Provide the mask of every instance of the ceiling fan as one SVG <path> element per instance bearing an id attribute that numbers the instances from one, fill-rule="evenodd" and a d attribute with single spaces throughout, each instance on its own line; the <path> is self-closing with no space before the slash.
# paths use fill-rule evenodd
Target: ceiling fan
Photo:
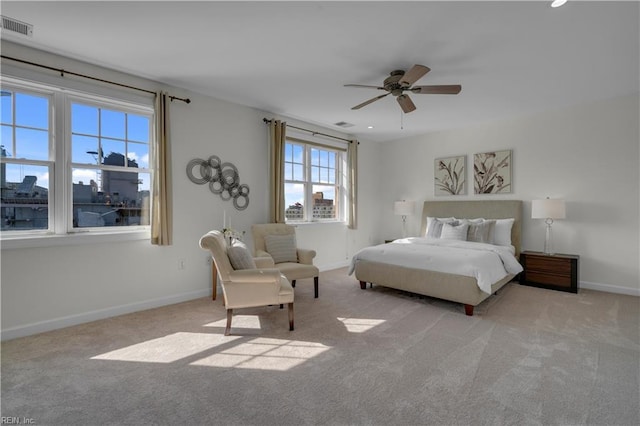
<path id="1" fill-rule="evenodd" d="M 403 70 L 395 70 L 390 73 L 390 76 L 385 79 L 382 86 L 375 86 L 355 84 L 346 84 L 345 87 L 372 88 L 387 91 L 387 93 L 377 96 L 351 108 L 352 110 L 356 110 L 376 101 L 391 94 L 395 96 L 404 113 L 408 113 L 413 111 L 417 108 L 410 97 L 403 93 L 407 91 L 416 94 L 458 94 L 461 90 L 461 85 L 441 85 L 411 86 L 418 80 L 430 71 L 430 68 L 423 65 L 416 64 L 406 72 Z"/>

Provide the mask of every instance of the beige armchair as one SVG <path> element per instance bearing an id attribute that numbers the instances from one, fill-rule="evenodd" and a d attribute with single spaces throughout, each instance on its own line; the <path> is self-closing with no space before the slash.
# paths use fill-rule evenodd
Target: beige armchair
<path id="1" fill-rule="evenodd" d="M 319 273 L 319 269 L 313 265 L 313 260 L 316 255 L 315 250 L 297 248 L 295 240 L 295 227 L 286 224 L 272 223 L 267 224 L 256 224 L 252 226 L 252 233 L 254 241 L 255 252 L 255 256 L 259 258 L 269 257 L 273 259 L 275 268 L 279 269 L 287 278 L 291 283 L 292 287 L 295 287 L 296 280 L 306 278 L 314 277 L 314 297 L 318 299 Z"/>
<path id="2" fill-rule="evenodd" d="M 293 309 L 294 293 L 292 286 L 284 275 L 276 268 L 257 268 L 255 261 L 259 264 L 265 265 L 264 259 L 251 259 L 250 252 L 246 252 L 248 257 L 247 261 L 251 264 L 252 268 L 248 269 L 234 269 L 228 253 L 228 247 L 222 232 L 213 230 L 202 236 L 199 243 L 201 248 L 210 251 L 220 276 L 227 316 L 225 335 L 230 335 L 233 309 L 272 305 L 279 305 L 288 304 L 289 326 L 290 330 L 294 330 L 294 313 Z"/>

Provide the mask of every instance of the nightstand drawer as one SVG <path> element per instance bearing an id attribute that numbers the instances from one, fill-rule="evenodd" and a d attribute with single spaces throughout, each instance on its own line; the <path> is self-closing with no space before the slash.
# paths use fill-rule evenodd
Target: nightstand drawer
<path id="1" fill-rule="evenodd" d="M 526 256 L 526 267 L 528 271 L 534 271 L 547 272 L 569 276 L 571 275 L 571 263 L 570 259 L 560 258 L 555 258 L 548 256 L 544 257 L 534 256 Z"/>
<path id="2" fill-rule="evenodd" d="M 541 284 L 551 285 L 556 286 L 566 287 L 567 289 L 571 287 L 571 275 L 559 275 L 547 273 L 528 270 L 526 274 L 526 280 L 530 282 Z"/>

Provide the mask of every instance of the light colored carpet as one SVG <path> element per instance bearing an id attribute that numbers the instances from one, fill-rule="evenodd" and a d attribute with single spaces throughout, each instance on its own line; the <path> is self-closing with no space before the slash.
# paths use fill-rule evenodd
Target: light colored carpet
<path id="1" fill-rule="evenodd" d="M 320 298 L 314 300 L 312 280 L 300 280 L 296 288 L 295 331 L 288 332 L 286 310 L 272 307 L 238 310 L 230 337 L 223 336 L 225 315 L 221 300 L 200 299 L 2 343 L 2 415 L 31 419 L 38 425 L 207 425 L 301 425 L 306 424 L 427 425 L 635 425 L 640 424 L 640 302 L 636 297 L 581 290 L 578 295 L 511 284 L 476 308 L 474 317 L 465 316 L 461 305 L 411 295 L 376 286 L 361 291 L 357 281 L 341 269 L 320 274 Z"/>

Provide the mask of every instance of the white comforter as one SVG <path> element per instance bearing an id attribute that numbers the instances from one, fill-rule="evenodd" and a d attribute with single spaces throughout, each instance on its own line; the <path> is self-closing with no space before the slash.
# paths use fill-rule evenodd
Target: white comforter
<path id="1" fill-rule="evenodd" d="M 511 247 L 507 247 L 466 241 L 414 237 L 396 240 L 391 243 L 366 248 L 361 250 L 353 256 L 348 274 L 353 274 L 357 262 L 361 260 L 384 263 L 407 267 L 461 275 L 476 278 L 479 287 L 483 292 L 491 294 L 491 285 L 509 274 L 518 274 L 523 270 L 520 264 L 512 253 Z"/>

